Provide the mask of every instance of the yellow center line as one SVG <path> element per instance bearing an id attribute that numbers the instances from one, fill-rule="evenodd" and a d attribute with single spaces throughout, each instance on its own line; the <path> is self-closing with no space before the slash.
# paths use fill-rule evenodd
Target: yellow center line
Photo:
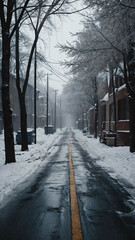
<path id="1" fill-rule="evenodd" d="M 78 205 L 76 192 L 75 183 L 74 173 L 73 168 L 71 156 L 71 151 L 70 138 L 68 138 L 69 155 L 69 160 L 70 176 L 70 195 L 71 209 L 71 213 L 72 229 L 72 240 L 83 240 L 82 233 L 80 218 Z"/>

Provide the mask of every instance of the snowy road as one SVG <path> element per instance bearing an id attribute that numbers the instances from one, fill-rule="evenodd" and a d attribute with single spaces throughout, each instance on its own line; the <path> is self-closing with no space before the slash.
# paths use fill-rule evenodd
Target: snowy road
<path id="1" fill-rule="evenodd" d="M 81 222 L 83 237 L 84 240 L 133 240 L 135 235 L 135 231 L 133 228 L 134 220 L 130 214 L 134 208 L 134 207 L 130 201 L 130 195 L 113 179 L 100 167 L 96 165 L 95 161 L 81 147 L 74 137 L 74 133 L 65 132 L 57 147 L 58 149 L 54 156 L 50 156 L 49 162 L 38 175 L 33 178 L 33 182 L 15 198 L 10 201 L 4 208 L 0 210 L 0 239 L 3 240 L 55 240 L 59 239 L 64 240 L 74 240 L 72 236 L 70 198 L 69 164 L 68 141 L 68 135 L 70 135 L 71 151 L 71 155 L 74 171 L 80 218 Z"/>

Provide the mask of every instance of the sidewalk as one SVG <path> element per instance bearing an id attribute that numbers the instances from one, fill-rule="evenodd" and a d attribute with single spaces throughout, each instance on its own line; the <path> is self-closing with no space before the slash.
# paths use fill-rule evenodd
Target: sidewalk
<path id="1" fill-rule="evenodd" d="M 75 137 L 79 142 L 83 149 L 85 149 L 89 154 L 89 155 L 95 159 L 97 164 L 103 167 L 109 174 L 126 188 L 135 199 L 135 153 L 131 153 L 129 150 L 129 147 L 126 146 L 122 147 L 110 147 L 104 144 L 99 142 L 99 139 L 89 138 L 86 136 L 84 136 L 82 132 L 78 130 L 73 130 L 75 134 Z"/>
<path id="2" fill-rule="evenodd" d="M 56 151 L 57 149 L 56 145 L 54 150 L 54 145 L 58 143 L 64 132 L 59 130 L 55 133 L 50 135 L 45 135 L 44 133 L 44 129 L 40 128 L 38 129 L 37 130 L 37 144 L 35 144 L 29 145 L 29 151 L 25 151 L 25 152 L 20 151 L 21 146 L 19 145 L 15 145 L 16 163 L 12 163 L 5 165 L 4 166 L 5 161 L 4 142 L 4 138 L 3 133 L 0 137 L 0 201 L 1 205 L 3 200 L 4 201 L 7 196 L 11 195 L 11 196 L 16 193 L 16 187 L 23 182 L 34 173 L 34 172 L 47 163 L 49 154 L 54 153 L 55 149 Z M 44 160 L 43 162 L 44 155 L 45 156 L 46 156 Z"/>

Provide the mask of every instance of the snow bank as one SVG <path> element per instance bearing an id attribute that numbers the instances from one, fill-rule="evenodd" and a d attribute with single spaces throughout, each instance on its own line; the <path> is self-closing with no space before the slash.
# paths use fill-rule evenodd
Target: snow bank
<path id="1" fill-rule="evenodd" d="M 29 176 L 43 165 L 47 164 L 47 156 L 51 153 L 53 153 L 54 148 L 54 144 L 57 144 L 62 136 L 63 132 L 59 130 L 55 133 L 50 135 L 45 135 L 44 133 L 44 129 L 40 128 L 37 131 L 37 144 L 35 144 L 29 145 L 29 151 L 21 152 L 20 150 L 21 146 L 19 145 L 15 145 L 16 159 L 16 163 L 12 163 L 5 165 L 4 166 L 5 160 L 4 143 L 4 139 L 3 135 L 4 134 L 0 135 L 0 202 L 2 202 L 9 193 L 14 191 L 18 184 L 22 183 Z M 45 156 L 46 158 L 43 157 Z"/>
<path id="2" fill-rule="evenodd" d="M 129 147 L 126 146 L 122 147 L 110 147 L 100 143 L 99 139 L 89 138 L 88 137 L 83 135 L 79 130 L 74 130 L 75 136 L 78 141 L 83 148 L 84 149 L 88 152 L 90 156 L 96 159 L 98 164 L 105 168 L 109 170 L 109 174 L 111 174 L 113 178 L 125 179 L 130 183 L 135 186 L 135 153 L 133 153 L 129 152 Z M 111 168 L 112 172 L 110 170 Z"/>

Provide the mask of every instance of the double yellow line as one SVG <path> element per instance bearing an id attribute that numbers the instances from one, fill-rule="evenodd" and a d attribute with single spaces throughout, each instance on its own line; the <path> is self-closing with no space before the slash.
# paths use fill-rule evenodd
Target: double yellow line
<path id="1" fill-rule="evenodd" d="M 76 192 L 75 183 L 74 173 L 73 168 L 71 156 L 71 151 L 70 138 L 68 138 L 69 157 L 69 161 L 70 175 L 70 194 L 71 210 L 71 214 L 72 230 L 72 240 L 83 240 L 82 233 L 80 218 L 78 205 Z"/>

